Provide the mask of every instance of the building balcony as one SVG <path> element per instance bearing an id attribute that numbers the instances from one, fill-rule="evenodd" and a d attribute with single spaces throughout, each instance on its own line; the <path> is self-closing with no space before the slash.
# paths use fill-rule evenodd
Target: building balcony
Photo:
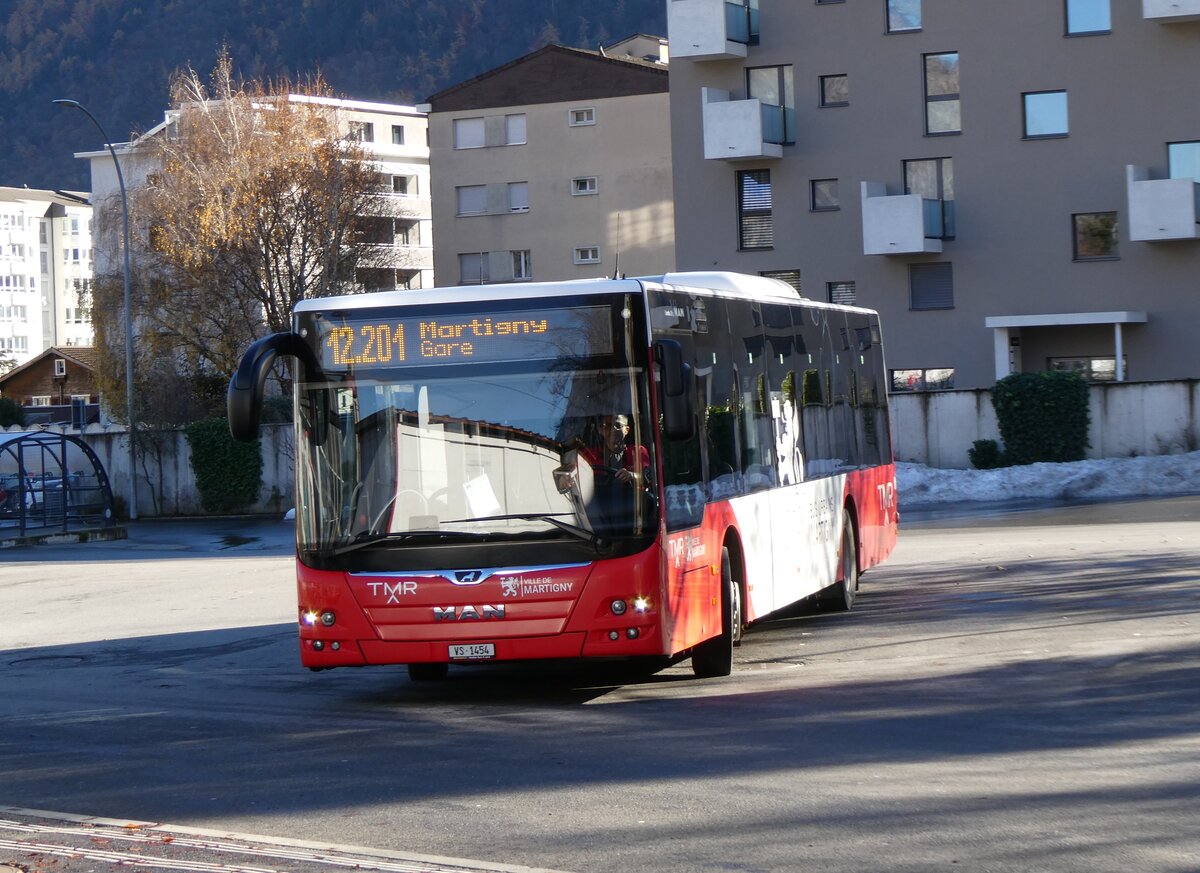
<path id="1" fill-rule="evenodd" d="M 746 58 L 748 45 L 757 40 L 758 28 L 758 3 L 730 2 L 726 0 L 670 0 L 667 4 L 670 55 L 673 60 L 684 58 L 696 61 L 708 61 Z"/>
<path id="2" fill-rule="evenodd" d="M 1191 178 L 1169 179 L 1151 179 L 1149 168 L 1127 164 L 1126 171 L 1130 239 L 1134 241 L 1200 239 L 1200 185 Z"/>
<path id="3" fill-rule="evenodd" d="M 794 125 L 794 110 L 761 103 L 758 99 L 732 100 L 729 92 L 710 88 L 702 88 L 704 159 L 734 161 L 757 160 L 782 157 L 782 146 L 789 126 Z"/>
<path id="4" fill-rule="evenodd" d="M 861 182 L 863 236 L 863 252 L 868 255 L 892 255 L 943 252 L 942 238 L 948 235 L 947 223 L 952 221 L 952 203 L 924 198 L 917 194 L 887 195 L 885 183 L 877 182 Z"/>
<path id="5" fill-rule="evenodd" d="M 1154 20 L 1164 23 L 1183 22 L 1200 20 L 1200 0 L 1143 0 L 1143 17 L 1148 20 Z"/>

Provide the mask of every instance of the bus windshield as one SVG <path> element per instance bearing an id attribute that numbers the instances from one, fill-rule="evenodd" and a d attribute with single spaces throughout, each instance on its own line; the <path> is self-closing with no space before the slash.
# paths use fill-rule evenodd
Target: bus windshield
<path id="1" fill-rule="evenodd" d="M 521 321 L 491 313 L 487 324 L 459 308 L 348 317 L 327 313 L 301 321 L 312 344 L 322 343 L 322 372 L 297 385 L 298 431 L 298 548 L 337 567 L 341 555 L 402 546 L 503 543 L 507 561 L 518 544 L 562 540 L 598 554 L 617 540 L 653 535 L 658 526 L 646 359 L 648 348 L 639 308 L 623 297 L 543 310 L 525 309 Z M 475 323 L 478 331 L 509 323 L 548 325 L 553 341 L 475 342 L 482 363 L 428 344 L 424 352 L 448 355 L 448 360 L 424 361 L 419 343 L 437 327 L 463 345 L 463 326 Z M 404 360 L 370 360 L 345 338 L 362 335 L 368 324 L 378 352 L 382 335 L 407 344 Z"/>

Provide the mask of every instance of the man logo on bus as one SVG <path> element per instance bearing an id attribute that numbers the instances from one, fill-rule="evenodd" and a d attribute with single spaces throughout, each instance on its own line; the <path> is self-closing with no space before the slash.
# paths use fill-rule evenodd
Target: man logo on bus
<path id="1" fill-rule="evenodd" d="M 504 604 L 486 605 L 479 607 L 469 605 L 458 608 L 453 606 L 439 607 L 433 607 L 434 618 L 436 622 L 451 621 L 463 621 L 487 619 L 505 619 L 505 608 Z"/>

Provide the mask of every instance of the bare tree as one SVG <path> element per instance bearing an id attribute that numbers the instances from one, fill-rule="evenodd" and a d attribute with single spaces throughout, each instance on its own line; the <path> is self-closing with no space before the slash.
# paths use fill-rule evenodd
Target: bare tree
<path id="1" fill-rule="evenodd" d="M 361 143 L 345 133 L 322 80 L 262 82 L 236 80 L 230 58 L 223 52 L 208 82 L 188 67 L 172 79 L 170 123 L 137 146 L 151 170 L 145 184 L 130 191 L 130 209 L 134 228 L 134 314 L 139 362 L 168 362 L 173 373 L 202 382 L 227 380 L 248 343 L 265 333 L 289 329 L 292 307 L 302 299 L 357 291 L 356 273 L 400 267 L 394 246 L 379 244 L 378 224 L 391 221 L 379 172 Z M 124 368 L 119 282 L 104 276 L 95 283 L 93 312 L 106 380 L 121 384 Z M 114 204 L 96 204 L 109 215 Z M 149 399 L 153 392 L 139 388 L 138 394 Z M 137 365 L 148 374 L 159 369 Z"/>

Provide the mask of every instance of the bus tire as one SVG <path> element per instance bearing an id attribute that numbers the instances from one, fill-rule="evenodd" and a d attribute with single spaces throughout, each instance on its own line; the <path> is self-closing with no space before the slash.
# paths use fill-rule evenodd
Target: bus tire
<path id="1" fill-rule="evenodd" d="M 723 547 L 721 561 L 721 606 L 722 628 L 720 634 L 701 643 L 692 649 L 692 669 L 696 678 L 710 678 L 728 676 L 732 671 L 734 647 L 740 643 L 743 611 L 740 585 L 733 579 L 729 549 Z"/>
<path id="2" fill-rule="evenodd" d="M 822 591 L 819 596 L 819 605 L 824 609 L 834 611 L 847 611 L 852 608 L 859 584 L 856 539 L 851 515 L 848 510 L 844 510 L 842 524 L 842 541 L 840 553 L 840 577 L 838 582 Z"/>
<path id="3" fill-rule="evenodd" d="M 435 681 L 444 680 L 448 674 L 448 664 L 443 662 L 423 662 L 421 663 L 411 663 L 407 665 L 408 674 L 410 681 L 417 682 Z"/>

